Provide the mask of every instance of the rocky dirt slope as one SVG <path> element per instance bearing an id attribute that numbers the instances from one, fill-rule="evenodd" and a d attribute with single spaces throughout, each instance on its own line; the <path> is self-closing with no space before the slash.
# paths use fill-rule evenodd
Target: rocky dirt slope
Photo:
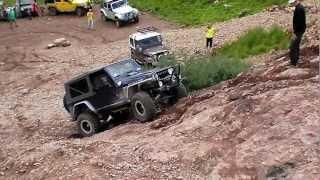
<path id="1" fill-rule="evenodd" d="M 1 41 L 5 43 L 0 46 L 0 52 L 6 52 L 1 56 L 0 139 L 0 179 L 164 179 L 202 179 L 210 177 L 214 179 L 256 179 L 260 177 L 276 178 L 282 176 L 293 179 L 313 179 L 319 175 L 319 142 L 319 92 L 317 48 L 310 45 L 317 41 L 317 28 L 313 27 L 304 43 L 303 63 L 296 68 L 288 66 L 286 57 L 279 57 L 278 54 L 264 57 L 262 65 L 257 65 L 248 72 L 234 79 L 200 92 L 182 101 L 175 107 L 162 114 L 160 118 L 151 123 L 141 124 L 134 122 L 126 123 L 88 138 L 79 139 L 74 137 L 76 130 L 73 123 L 68 122 L 69 118 L 62 108 L 63 82 L 76 74 L 110 62 L 115 59 L 126 57 L 128 53 L 126 40 L 107 43 L 90 43 L 91 36 L 86 32 L 83 40 L 81 33 L 65 37 L 73 43 L 70 47 L 49 50 L 43 49 L 56 34 L 48 32 L 44 34 L 32 33 L 28 34 L 23 30 L 6 34 L 0 37 Z M 165 32 L 168 38 L 168 44 L 175 52 L 190 46 L 192 52 L 201 46 L 193 42 L 199 40 L 201 28 Z M 238 27 L 235 20 L 220 24 L 226 28 L 218 28 L 220 34 L 226 35 L 224 43 L 234 38 L 241 32 L 246 20 L 261 25 L 270 18 L 276 21 L 282 19 L 282 14 L 265 12 L 265 15 L 253 15 L 260 18 L 253 20 L 251 16 L 240 19 L 241 23 Z M 184 38 L 177 39 L 173 34 L 194 37 L 194 41 Z M 284 20 L 289 15 L 284 13 Z"/>
<path id="2" fill-rule="evenodd" d="M 1 144 L 11 144 L 1 151 L 1 167 L 3 176 L 14 178 L 22 177 L 26 179 L 82 179 L 200 179 L 208 178 L 219 179 L 249 179 L 285 177 L 289 179 L 314 179 L 319 176 L 320 150 L 320 126 L 319 122 L 320 116 L 319 68 L 318 47 L 310 47 L 303 50 L 303 62 L 296 68 L 289 67 L 287 57 L 272 57 L 263 64 L 257 66 L 233 79 L 198 93 L 181 101 L 174 107 L 166 112 L 158 119 L 153 122 L 142 124 L 131 122 L 119 126 L 91 137 L 82 139 L 64 138 L 70 130 L 60 119 L 64 118 L 61 114 L 38 113 L 42 116 L 39 120 L 33 119 L 35 125 L 27 126 L 33 120 L 25 118 L 30 112 L 21 112 L 21 115 L 16 115 L 18 128 L 15 132 L 1 131 Z M 41 124 L 41 118 L 52 117 L 52 124 Z M 16 138 L 16 144 L 10 143 L 13 134 Z M 25 99 L 26 103 L 33 99 Z M 18 110 L 23 107 L 14 107 Z"/>

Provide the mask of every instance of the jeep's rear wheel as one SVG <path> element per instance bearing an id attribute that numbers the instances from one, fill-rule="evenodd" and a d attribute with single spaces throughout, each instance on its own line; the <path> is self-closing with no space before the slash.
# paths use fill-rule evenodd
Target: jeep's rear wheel
<path id="1" fill-rule="evenodd" d="M 57 14 L 57 10 L 54 8 L 49 8 L 49 15 L 52 16 L 56 16 Z"/>
<path id="2" fill-rule="evenodd" d="M 77 16 L 81 17 L 82 16 L 84 15 L 84 10 L 82 8 L 78 7 L 77 9 L 76 7 L 76 12 Z"/>
<path id="3" fill-rule="evenodd" d="M 78 123 L 79 132 L 82 136 L 86 137 L 91 136 L 99 131 L 100 125 L 99 119 L 94 115 L 89 113 L 81 113 L 78 117 L 77 119 Z"/>
<path id="4" fill-rule="evenodd" d="M 149 121 L 155 116 L 156 112 L 156 107 L 153 100 L 150 96 L 150 95 L 144 92 L 138 92 L 132 97 L 131 104 L 131 108 L 136 119 L 137 118 L 140 122 L 144 122 Z"/>

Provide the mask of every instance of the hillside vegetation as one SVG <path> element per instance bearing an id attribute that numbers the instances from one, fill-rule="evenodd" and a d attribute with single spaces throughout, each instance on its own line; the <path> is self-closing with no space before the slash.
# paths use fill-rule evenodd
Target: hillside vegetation
<path id="1" fill-rule="evenodd" d="M 166 19 L 180 24 L 189 25 L 197 25 L 206 23 L 210 22 L 214 22 L 227 20 L 232 18 L 244 15 L 255 13 L 261 10 L 266 7 L 274 4 L 279 5 L 287 2 L 287 0 L 254 0 L 256 1 L 248 0 L 184 0 L 129 0 L 129 2 L 140 9 L 149 11 L 162 17 Z"/>
<path id="2" fill-rule="evenodd" d="M 186 57 L 181 65 L 183 76 L 186 78 L 185 83 L 190 90 L 195 90 L 211 86 L 220 82 L 234 77 L 241 72 L 245 71 L 249 66 L 244 59 L 254 55 L 256 55 L 268 52 L 274 49 L 284 49 L 288 47 L 289 41 L 289 36 L 280 28 L 275 26 L 268 30 L 259 27 L 252 29 L 240 36 L 238 40 L 225 45 L 216 51 L 216 56 L 202 56 Z M 171 57 L 162 60 L 163 65 L 173 65 L 177 63 L 175 57 Z"/>

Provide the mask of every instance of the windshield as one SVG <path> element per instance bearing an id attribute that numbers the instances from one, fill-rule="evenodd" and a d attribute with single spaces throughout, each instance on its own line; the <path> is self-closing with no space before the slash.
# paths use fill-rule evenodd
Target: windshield
<path id="1" fill-rule="evenodd" d="M 111 4 L 112 8 L 112 9 L 116 9 L 126 4 L 125 3 L 124 1 L 118 1 L 116 2 Z"/>
<path id="2" fill-rule="evenodd" d="M 142 48 L 156 46 L 162 45 L 162 43 L 161 36 L 154 36 L 152 37 L 151 37 L 137 41 L 136 40 L 136 45 L 142 47 Z"/>
<path id="3" fill-rule="evenodd" d="M 124 77 L 129 76 L 135 74 L 141 70 L 140 66 L 138 64 L 131 60 L 127 60 L 115 64 L 109 65 L 111 66 L 106 67 L 106 71 L 112 76 L 112 78 L 120 77 Z"/>

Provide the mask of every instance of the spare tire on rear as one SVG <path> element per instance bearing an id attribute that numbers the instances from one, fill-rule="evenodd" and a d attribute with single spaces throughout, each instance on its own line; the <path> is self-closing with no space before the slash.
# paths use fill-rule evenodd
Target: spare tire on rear
<path id="1" fill-rule="evenodd" d="M 140 121 L 141 122 L 145 122 L 149 121 L 153 119 L 156 113 L 156 107 L 154 102 L 150 95 L 145 92 L 138 92 L 132 97 L 131 102 L 131 107 L 134 117 Z"/>

